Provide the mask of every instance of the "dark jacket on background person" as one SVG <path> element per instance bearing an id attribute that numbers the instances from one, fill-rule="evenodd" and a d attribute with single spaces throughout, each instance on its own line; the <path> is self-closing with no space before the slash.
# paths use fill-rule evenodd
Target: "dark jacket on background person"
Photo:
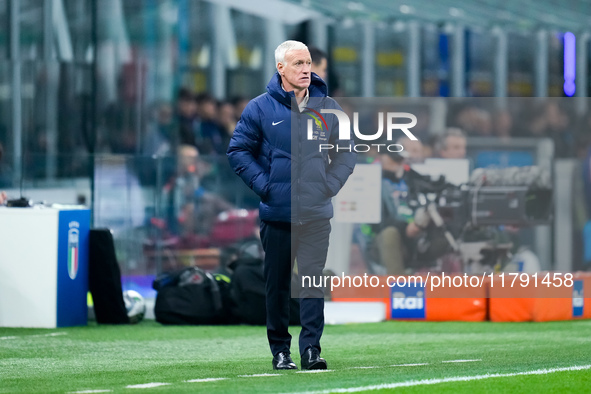
<path id="1" fill-rule="evenodd" d="M 317 139 L 308 141 L 306 126 L 311 114 L 315 115 L 310 108 L 319 113 L 321 108 L 342 110 L 336 101 L 327 96 L 327 87 L 323 80 L 311 72 L 311 83 L 308 89 L 310 100 L 306 109 L 301 114 L 296 106 L 292 110 L 292 99 L 295 99 L 294 92 L 287 92 L 282 88 L 280 75 L 276 72 L 267 86 L 267 92 L 250 101 L 246 107 L 237 125 L 227 151 L 230 165 L 249 187 L 261 197 L 260 216 L 261 220 L 287 222 L 300 224 L 322 219 L 327 219 L 333 217 L 333 209 L 331 199 L 341 188 L 354 169 L 356 158 L 354 151 L 341 150 L 337 153 L 334 149 L 319 151 L 319 144 L 345 145 L 351 146 L 352 140 L 338 140 L 338 121 L 334 114 L 323 114 L 326 123 L 316 123 Z M 322 131 L 327 128 L 326 134 Z"/>

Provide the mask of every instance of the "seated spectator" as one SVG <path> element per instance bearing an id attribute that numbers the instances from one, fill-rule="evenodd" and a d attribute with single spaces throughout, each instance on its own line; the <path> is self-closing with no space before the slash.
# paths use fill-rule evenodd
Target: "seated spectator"
<path id="1" fill-rule="evenodd" d="M 437 142 L 435 148 L 438 157 L 449 159 L 462 159 L 466 158 L 466 150 L 467 142 L 465 133 L 460 128 L 448 128 L 441 138 Z"/>
<path id="2" fill-rule="evenodd" d="M 576 147 L 576 140 L 574 132 L 575 126 L 573 121 L 574 117 L 572 113 L 572 109 L 564 105 L 563 101 L 550 100 L 539 104 L 533 108 L 525 126 L 528 132 L 523 136 L 530 137 L 542 137 L 551 138 L 554 143 L 554 154 L 555 158 L 565 158 L 574 156 Z"/>
<path id="3" fill-rule="evenodd" d="M 491 113 L 486 110 L 475 106 L 466 106 L 458 111 L 448 124 L 458 127 L 465 131 L 472 136 L 493 136 Z"/>
<path id="4" fill-rule="evenodd" d="M 202 93 L 196 97 L 198 112 L 201 122 L 200 132 L 196 137 L 196 141 L 195 145 L 201 154 L 206 155 L 216 154 L 225 155 L 227 147 L 226 141 L 223 130 L 219 123 L 217 107 L 217 101 L 210 95 L 206 93 Z"/>
<path id="5" fill-rule="evenodd" d="M 181 145 L 178 150 L 178 173 L 165 187 L 165 201 L 169 201 L 169 225 L 173 233 L 180 235 L 183 239 L 189 239 L 195 236 L 207 236 L 210 232 L 216 218 L 219 213 L 235 208 L 234 206 L 219 196 L 207 190 L 201 182 L 210 169 L 209 165 L 199 158 L 199 152 L 195 147 L 188 145 Z"/>
<path id="6" fill-rule="evenodd" d="M 223 132 L 224 146 L 227 147 L 232 136 L 238 120 L 235 115 L 235 109 L 233 105 L 228 101 L 224 101 L 219 103 L 218 110 L 218 122 Z"/>
<path id="7" fill-rule="evenodd" d="M 195 140 L 200 131 L 200 124 L 197 113 L 197 105 L 193 93 L 189 90 L 185 88 L 181 88 L 177 94 L 176 115 L 179 129 L 178 134 L 178 139 L 180 144 L 195 145 L 196 141 Z"/>

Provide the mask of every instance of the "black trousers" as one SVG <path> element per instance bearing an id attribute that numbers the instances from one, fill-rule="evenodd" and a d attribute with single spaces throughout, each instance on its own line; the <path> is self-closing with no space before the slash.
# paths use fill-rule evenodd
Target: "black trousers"
<path id="1" fill-rule="evenodd" d="M 305 277 L 316 278 L 316 285 L 319 284 L 326 261 L 331 227 L 329 220 L 325 219 L 299 225 L 281 222 L 261 221 L 261 238 L 263 247 L 265 251 L 264 272 L 266 284 L 266 308 L 267 334 L 272 354 L 275 355 L 280 352 L 290 353 L 291 336 L 288 331 L 289 321 L 289 302 L 292 295 L 291 288 L 291 278 L 295 258 L 298 263 L 298 277 Z M 310 345 L 321 351 L 320 340 L 324 327 L 324 292 L 321 287 L 307 287 L 292 290 L 300 290 L 300 315 L 302 328 L 299 339 L 299 346 L 300 356 Z"/>

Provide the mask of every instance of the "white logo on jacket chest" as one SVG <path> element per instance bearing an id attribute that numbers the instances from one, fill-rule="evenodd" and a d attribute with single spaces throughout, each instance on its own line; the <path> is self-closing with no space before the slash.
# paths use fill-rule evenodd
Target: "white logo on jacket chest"
<path id="1" fill-rule="evenodd" d="M 322 123 L 318 122 L 313 123 L 312 119 L 308 119 L 308 127 L 307 132 L 309 141 L 310 140 L 315 140 L 326 141 L 328 140 L 327 136 L 327 132 L 322 127 Z"/>

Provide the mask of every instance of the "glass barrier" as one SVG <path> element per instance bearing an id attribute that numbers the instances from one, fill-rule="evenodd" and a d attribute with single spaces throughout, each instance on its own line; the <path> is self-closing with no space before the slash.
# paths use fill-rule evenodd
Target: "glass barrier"
<path id="1" fill-rule="evenodd" d="M 247 240 L 256 239 L 258 231 L 258 202 L 254 193 L 233 174 L 225 157 L 199 156 L 195 147 L 183 146 L 175 157 L 149 157 L 101 155 L 96 157 L 94 163 L 94 226 L 111 228 L 115 238 L 117 253 L 122 270 L 124 288 L 136 290 L 151 296 L 151 282 L 158 273 L 180 269 L 187 266 L 197 265 L 209 270 L 222 270 L 234 247 Z"/>
<path id="2" fill-rule="evenodd" d="M 125 289 L 135 289 L 151 297 L 151 281 L 159 273 L 197 264 L 209 270 L 224 270 L 238 248 L 258 244 L 259 219 L 258 214 L 259 199 L 232 170 L 225 155 L 199 155 L 195 146 L 181 146 L 172 156 L 149 156 L 98 154 L 92 157 L 82 152 L 54 155 L 27 153 L 19 159 L 5 154 L 0 160 L 0 187 L 11 199 L 23 196 L 35 203 L 83 204 L 92 208 L 94 228 L 109 228 L 113 233 Z M 501 216 L 496 223 L 483 223 L 501 229 L 494 234 L 472 234 L 493 239 L 506 264 L 527 247 L 535 256 L 541 269 L 588 270 L 591 262 L 591 194 L 589 160 L 591 150 L 585 140 L 588 115 L 560 122 L 574 127 L 552 133 L 547 130 L 538 134 L 540 127 L 537 115 L 545 117 L 546 128 L 552 126 L 554 101 L 538 102 L 511 99 L 509 111 L 514 122 L 511 135 L 522 135 L 518 138 L 502 137 L 501 123 L 496 119 L 489 134 L 485 134 L 487 122 L 481 122 L 483 112 L 495 113 L 494 101 L 424 99 L 405 103 L 397 101 L 396 110 L 418 113 L 417 136 L 426 143 L 420 152 L 408 148 L 412 161 L 413 169 L 430 172 L 436 166 L 441 169 L 442 132 L 449 126 L 461 127 L 467 134 L 467 145 L 462 153 L 468 160 L 469 177 L 474 177 L 477 172 L 489 168 L 541 166 L 552 175 L 551 206 L 531 206 L 527 213 L 531 226 L 513 222 L 511 217 Z M 385 268 L 373 263 L 370 247 L 364 244 L 369 227 L 359 223 L 344 231 L 340 222 L 333 225 L 335 236 L 344 237 L 348 245 L 335 255 L 329 252 L 328 267 L 337 262 L 342 271 L 354 274 L 362 272 L 380 273 Z M 372 165 L 376 157 L 359 153 L 358 163 Z M 454 216 L 453 195 L 447 195 L 448 208 L 442 214 Z M 370 127 L 372 113 L 362 111 L 360 118 Z M 343 108 L 356 111 L 355 102 L 343 103 Z M 508 195 L 493 195 L 486 201 L 492 203 L 497 197 L 506 200 Z M 438 261 L 448 267 L 453 267 L 454 261 Z M 58 169 L 49 177 L 48 166 Z M 535 113 L 519 112 L 534 107 Z M 557 102 L 559 109 L 570 102 Z M 451 231 L 458 223 L 448 222 Z M 335 207 L 341 203 L 338 196 L 334 201 Z M 531 135 L 542 135 L 546 138 L 536 138 Z M 529 199 L 525 193 L 518 198 Z M 452 132 L 451 137 L 463 137 Z M 579 144 L 569 143 L 569 137 Z M 511 176 L 522 176 L 517 171 Z M 504 249 L 498 245 L 511 245 Z"/>
<path id="3" fill-rule="evenodd" d="M 14 162 L 12 156 L 5 156 L 0 171 L 0 190 L 5 190 L 10 200 L 24 196 L 33 204 L 75 204 L 92 206 L 93 228 L 110 228 L 113 235 L 124 288 L 135 290 L 152 297 L 151 282 L 158 273 L 197 264 L 211 270 L 220 269 L 233 247 L 246 240 L 256 239 L 258 232 L 258 201 L 256 196 L 231 170 L 225 156 L 214 157 L 198 156 L 195 148 L 184 146 L 175 157 L 148 157 L 125 155 L 60 155 L 49 157 L 45 155 L 27 154 L 21 160 L 24 175 L 22 180 L 15 177 L 10 164 Z M 58 176 L 48 180 L 43 170 L 49 160 L 58 163 Z"/>

